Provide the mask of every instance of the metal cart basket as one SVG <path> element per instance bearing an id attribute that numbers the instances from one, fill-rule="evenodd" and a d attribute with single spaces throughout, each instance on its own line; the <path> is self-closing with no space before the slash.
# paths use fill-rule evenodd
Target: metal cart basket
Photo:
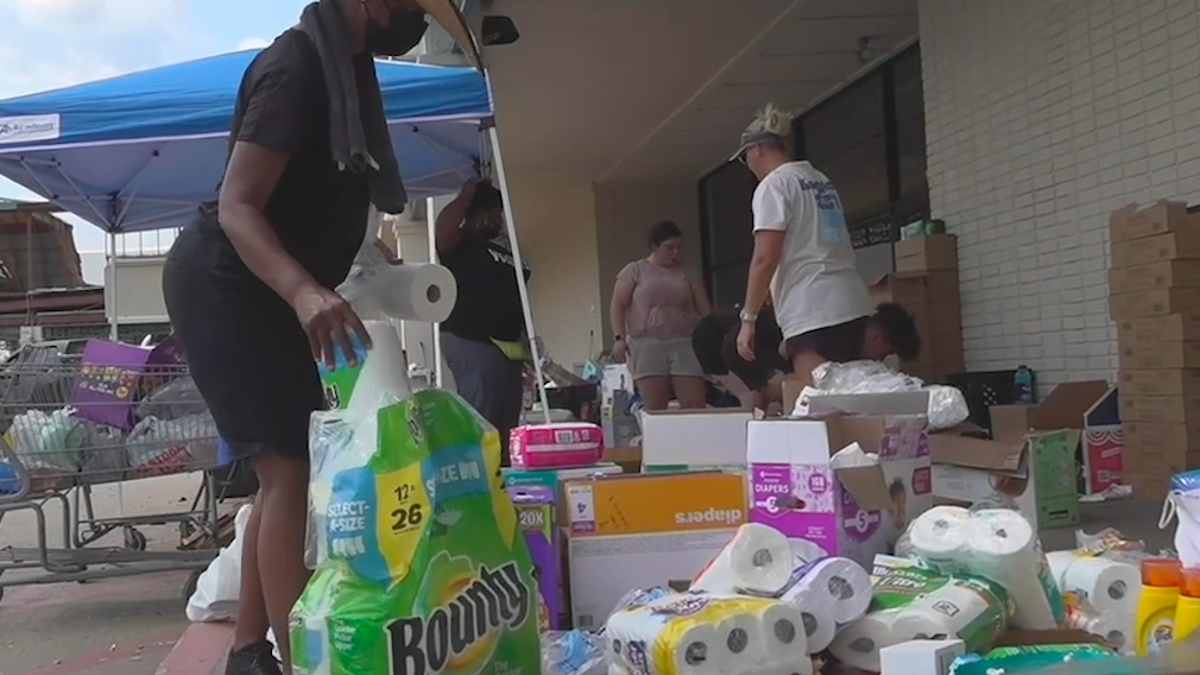
<path id="1" fill-rule="evenodd" d="M 184 366 L 98 366 L 53 353 L 53 358 L 28 358 L 0 367 L 0 462 L 6 463 L 12 477 L 0 481 L 0 598 L 6 586 L 89 580 L 184 569 L 196 570 L 188 587 L 215 556 L 215 550 L 149 551 L 141 526 L 179 524 L 182 538 L 200 534 L 216 540 L 220 486 L 214 470 L 218 467 L 218 442 L 215 427 Z M 102 516 L 96 513 L 92 497 L 93 486 L 189 472 L 204 472 L 196 497 L 185 510 L 149 515 Z M 32 511 L 36 526 L 36 548 L 5 546 L 4 516 L 17 511 Z M 61 547 L 51 545 L 48 505 L 56 503 L 61 507 Z M 119 532 L 124 536 L 119 545 L 102 545 L 101 539 Z"/>

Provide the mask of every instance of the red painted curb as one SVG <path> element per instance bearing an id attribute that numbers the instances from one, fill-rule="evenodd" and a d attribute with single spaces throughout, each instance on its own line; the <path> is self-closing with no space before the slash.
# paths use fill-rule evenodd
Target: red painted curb
<path id="1" fill-rule="evenodd" d="M 220 623 L 194 623 L 189 626 L 165 660 L 159 666 L 156 675 L 218 675 L 232 642 L 233 634 L 233 625 Z"/>

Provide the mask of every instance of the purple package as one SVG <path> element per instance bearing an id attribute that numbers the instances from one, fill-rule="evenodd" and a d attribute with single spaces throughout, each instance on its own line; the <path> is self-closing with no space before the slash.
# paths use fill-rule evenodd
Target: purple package
<path id="1" fill-rule="evenodd" d="M 134 407 L 146 387 L 152 384 L 145 376 L 148 371 L 155 371 L 154 381 L 160 383 L 174 374 L 182 363 L 182 349 L 177 339 L 171 337 L 153 349 L 108 340 L 94 339 L 88 341 L 81 359 L 81 371 L 72 393 L 70 403 L 76 410 L 75 416 L 94 422 L 125 430 L 131 429 L 135 424 Z"/>
<path id="2" fill-rule="evenodd" d="M 541 599 L 539 613 L 541 630 L 561 630 L 565 624 L 563 588 L 562 584 L 560 543 L 554 517 L 555 509 L 554 489 L 541 486 L 521 486 L 506 488 L 513 503 L 534 567 L 534 573 L 538 581 Z"/>

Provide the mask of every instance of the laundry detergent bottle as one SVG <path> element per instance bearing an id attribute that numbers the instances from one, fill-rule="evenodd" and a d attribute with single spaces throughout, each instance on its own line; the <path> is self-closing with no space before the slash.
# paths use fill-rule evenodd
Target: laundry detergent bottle
<path id="1" fill-rule="evenodd" d="M 1142 582 L 1142 592 L 1136 615 L 1137 640 L 1136 651 L 1139 656 L 1155 654 L 1174 638 L 1176 609 L 1180 598 L 1181 564 L 1177 559 L 1151 558 L 1143 561 L 1141 566 Z"/>
<path id="2" fill-rule="evenodd" d="M 1200 625 L 1200 569 L 1196 568 L 1182 569 L 1180 588 L 1180 595 L 1175 614 L 1174 639 L 1178 641 L 1185 639 L 1192 635 Z"/>

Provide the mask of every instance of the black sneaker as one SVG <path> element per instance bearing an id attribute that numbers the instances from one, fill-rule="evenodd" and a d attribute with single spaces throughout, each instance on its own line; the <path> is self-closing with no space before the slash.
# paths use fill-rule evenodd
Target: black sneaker
<path id="1" fill-rule="evenodd" d="M 228 657 L 225 671 L 225 675 L 282 675 L 281 665 L 275 658 L 273 654 L 273 646 L 265 640 L 248 647 L 230 653 Z"/>

